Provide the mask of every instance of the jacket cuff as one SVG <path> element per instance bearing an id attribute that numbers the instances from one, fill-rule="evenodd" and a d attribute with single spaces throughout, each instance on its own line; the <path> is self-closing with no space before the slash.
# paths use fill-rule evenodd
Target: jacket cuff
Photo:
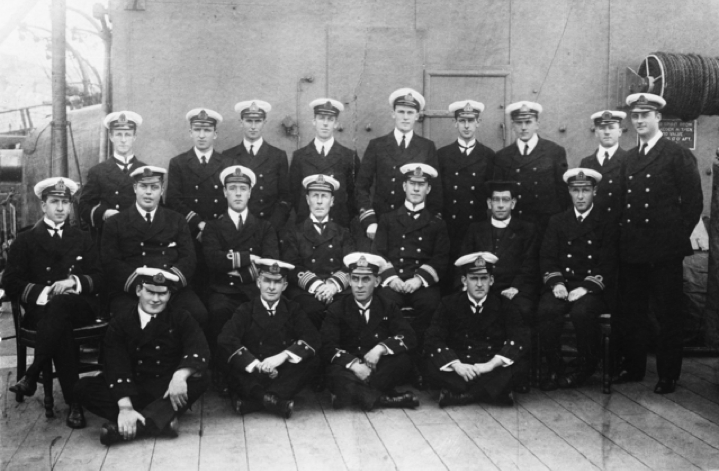
<path id="1" fill-rule="evenodd" d="M 198 372 L 204 372 L 208 366 L 208 362 L 209 358 L 204 358 L 201 354 L 196 353 L 192 354 L 188 354 L 184 355 L 179 364 L 176 370 L 184 368 L 191 368 Z"/>
<path id="2" fill-rule="evenodd" d="M 339 270 L 332 274 L 329 280 L 333 281 L 338 285 L 339 291 L 343 291 L 349 287 L 349 282 L 350 278 L 349 274 L 343 271 Z"/>
<path id="3" fill-rule="evenodd" d="M 544 283 L 546 287 L 551 288 L 557 284 L 565 282 L 564 276 L 559 272 L 551 272 L 545 274 L 543 278 Z"/>
<path id="4" fill-rule="evenodd" d="M 180 278 L 180 282 L 182 287 L 186 287 L 187 285 L 187 280 L 186 278 L 180 269 L 176 267 L 171 267 L 170 270 L 174 273 Z"/>
<path id="5" fill-rule="evenodd" d="M 370 224 L 377 224 L 377 218 L 374 209 L 370 209 L 366 210 L 362 209 L 360 211 L 359 220 L 362 228 L 365 233 Z"/>
<path id="6" fill-rule="evenodd" d="M 306 271 L 298 273 L 297 278 L 297 282 L 299 287 L 305 291 L 309 291 L 313 284 L 317 281 L 321 281 L 317 275 L 310 271 Z"/>
<path id="7" fill-rule="evenodd" d="M 430 360 L 434 365 L 435 367 L 439 369 L 455 361 L 458 361 L 459 359 L 456 354 L 453 350 L 447 347 L 439 347 L 435 350 L 429 352 Z"/>
<path id="8" fill-rule="evenodd" d="M 344 350 L 338 349 L 335 354 L 331 359 L 330 362 L 331 363 L 337 364 L 344 367 L 349 364 L 358 359 L 354 355 L 350 354 Z"/>
<path id="9" fill-rule="evenodd" d="M 236 369 L 241 371 L 245 371 L 246 367 L 256 360 L 255 356 L 245 347 L 241 347 L 229 356 L 228 361 L 232 369 Z"/>
<path id="10" fill-rule="evenodd" d="M 104 203 L 100 203 L 93 207 L 90 214 L 90 220 L 92 227 L 96 228 L 102 226 L 103 222 L 104 212 L 108 209 L 107 205 L 103 204 Z"/>
<path id="11" fill-rule="evenodd" d="M 25 287 L 23 291 L 20 299 L 22 303 L 29 304 L 34 304 L 42 292 L 44 290 L 45 286 L 33 283 L 28 283 Z"/>
<path id="12" fill-rule="evenodd" d="M 381 344 L 385 346 L 391 354 L 407 351 L 408 349 L 404 342 L 404 335 L 398 335 L 385 339 Z"/>
<path id="13" fill-rule="evenodd" d="M 303 359 L 308 358 L 315 355 L 315 349 L 313 348 L 303 340 L 297 340 L 293 345 L 286 349 L 289 352 Z"/>
<path id="14" fill-rule="evenodd" d="M 106 381 L 112 395 L 115 399 L 117 401 L 125 397 L 134 396 L 138 394 L 138 389 L 131 377 L 126 377 L 112 378 L 107 377 Z"/>
<path id="15" fill-rule="evenodd" d="M 416 275 L 420 276 L 426 282 L 429 287 L 439 282 L 439 276 L 436 270 L 432 266 L 425 264 L 420 266 L 416 273 Z"/>
<path id="16" fill-rule="evenodd" d="M 603 291 L 606 288 L 603 282 L 603 278 L 600 274 L 596 276 L 587 276 L 581 284 L 580 286 L 584 288 L 591 293 L 595 293 Z"/>

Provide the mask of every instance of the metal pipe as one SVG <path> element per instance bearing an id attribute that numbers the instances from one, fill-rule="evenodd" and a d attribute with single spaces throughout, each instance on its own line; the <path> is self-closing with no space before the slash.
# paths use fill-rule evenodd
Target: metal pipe
<path id="1" fill-rule="evenodd" d="M 52 69 L 53 137 L 53 143 L 57 153 L 59 164 L 57 170 L 53 165 L 53 172 L 58 174 L 54 176 L 68 177 L 67 140 L 66 79 L 66 19 L 65 14 L 66 0 L 52 0 L 51 12 L 52 22 Z"/>

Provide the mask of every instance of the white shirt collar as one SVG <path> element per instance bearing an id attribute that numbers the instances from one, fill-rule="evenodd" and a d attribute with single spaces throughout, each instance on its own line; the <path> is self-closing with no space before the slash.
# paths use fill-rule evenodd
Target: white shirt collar
<path id="1" fill-rule="evenodd" d="M 524 154 L 524 149 L 528 144 L 529 148 L 528 153 L 532 152 L 536 146 L 538 142 L 538 136 L 536 133 L 526 142 L 522 141 L 521 139 L 517 139 L 516 144 L 519 150 L 522 155 Z"/>
<path id="2" fill-rule="evenodd" d="M 580 213 L 574 206 L 575 217 L 579 217 L 581 215 L 584 221 L 585 220 L 588 218 L 588 217 L 593 208 L 593 203 L 588 210 L 583 213 Z"/>
<path id="3" fill-rule="evenodd" d="M 237 226 L 240 215 L 242 218 L 243 224 L 247 222 L 248 210 L 247 206 L 241 213 L 235 212 L 232 208 L 228 207 L 228 213 L 235 226 Z"/>
<path id="4" fill-rule="evenodd" d="M 124 157 L 116 153 L 114 153 L 112 158 L 116 159 L 116 163 L 120 166 L 126 165 L 134 158 L 134 154 Z M 122 161 L 122 164 L 118 163 Z"/>
<path id="5" fill-rule="evenodd" d="M 144 329 L 151 319 L 155 317 L 147 313 L 138 305 L 138 309 L 139 317 L 141 325 L 141 329 Z"/>
<path id="6" fill-rule="evenodd" d="M 403 133 L 396 128 L 394 130 L 394 136 L 396 140 L 398 147 L 400 144 L 404 135 L 405 139 L 405 146 L 408 147 L 411 140 L 413 136 L 413 130 L 412 130 L 407 133 Z"/>
<path id="7" fill-rule="evenodd" d="M 252 145 L 254 154 L 256 155 L 264 142 L 262 137 L 260 137 L 260 138 L 253 142 L 248 141 L 247 139 L 243 139 L 243 142 L 244 146 L 248 153 L 250 152 L 250 148 Z"/>
<path id="8" fill-rule="evenodd" d="M 476 144 L 476 138 L 472 138 L 471 140 L 467 142 L 462 139 L 463 138 L 458 138 L 458 141 L 459 145 L 465 147 L 470 148 L 475 146 Z"/>
<path id="9" fill-rule="evenodd" d="M 411 211 L 419 211 L 425 208 L 425 202 L 420 203 L 416 205 L 414 205 L 408 201 L 406 199 L 404 203 L 404 204 L 407 209 Z"/>
<path id="10" fill-rule="evenodd" d="M 487 298 L 486 294 L 481 300 L 477 301 L 474 300 L 469 293 L 467 295 L 471 305 L 475 306 L 476 307 L 482 307 Z"/>
<path id="11" fill-rule="evenodd" d="M 370 297 L 370 299 L 364 306 L 355 299 L 355 302 L 360 309 L 369 309 L 369 308 L 371 304 L 372 300 Z"/>
<path id="12" fill-rule="evenodd" d="M 318 153 L 321 153 L 322 148 L 324 147 L 324 154 L 326 157 L 329 153 L 335 141 L 333 136 L 328 140 L 323 142 L 316 137 L 315 136 L 314 143 L 315 147 Z"/>
<path id="13" fill-rule="evenodd" d="M 54 225 L 56 224 L 45 216 L 43 219 L 46 225 L 47 224 L 50 228 L 54 228 L 57 229 L 60 236 L 62 236 L 62 233 L 64 229 L 64 226 L 65 222 L 62 223 L 58 225 Z M 48 228 L 48 232 L 52 235 L 54 234 L 54 231 Z"/>
<path id="14" fill-rule="evenodd" d="M 194 146 L 194 151 L 199 161 L 201 162 L 201 158 L 204 156 L 206 158 L 206 162 L 209 163 L 210 159 L 211 158 L 213 153 L 213 149 L 211 148 L 207 151 L 203 153 L 198 149 Z"/>
<path id="15" fill-rule="evenodd" d="M 314 223 L 325 223 L 329 222 L 329 215 L 328 213 L 322 221 L 321 221 L 314 216 L 314 214 L 310 214 L 311 221 Z"/>
<path id="16" fill-rule="evenodd" d="M 646 142 L 647 146 L 645 152 L 647 153 L 655 146 L 657 142 L 663 135 L 662 131 L 657 131 L 657 132 L 653 138 Z M 640 149 L 642 144 L 644 144 L 640 137 Z"/>
<path id="17" fill-rule="evenodd" d="M 510 217 L 503 221 L 498 220 L 493 217 L 491 217 L 491 223 L 493 227 L 500 228 L 505 228 L 509 226 L 511 219 L 511 215 Z"/>
<path id="18" fill-rule="evenodd" d="M 264 299 L 260 298 L 261 301 L 264 307 L 269 311 L 275 311 L 276 314 L 276 309 L 278 305 L 279 301 L 280 300 L 276 301 L 271 307 Z"/>
<path id="19" fill-rule="evenodd" d="M 136 207 L 139 213 L 144 220 L 148 211 L 144 209 L 136 202 Z M 155 209 L 149 212 L 150 214 L 151 220 L 154 221 L 155 214 L 157 210 L 157 206 Z"/>

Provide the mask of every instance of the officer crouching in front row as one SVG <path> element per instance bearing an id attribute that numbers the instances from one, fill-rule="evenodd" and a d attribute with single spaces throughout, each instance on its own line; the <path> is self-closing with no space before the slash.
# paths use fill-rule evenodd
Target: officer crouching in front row
<path id="1" fill-rule="evenodd" d="M 141 436 L 156 436 L 162 434 L 176 438 L 179 428 L 178 417 L 188 409 L 207 389 L 209 382 L 206 372 L 209 361 L 209 350 L 203 332 L 191 314 L 177 304 L 167 306 L 172 293 L 180 283 L 179 276 L 156 268 L 141 267 L 136 270 L 139 282 L 134 289 L 140 301 L 131 308 L 116 312 L 110 324 L 104 340 L 105 367 L 101 375 L 80 378 L 75 388 L 75 396 L 88 410 L 110 421 L 102 425 L 100 443 L 107 445 Z"/>
<path id="2" fill-rule="evenodd" d="M 218 339 L 219 361 L 225 361 L 229 367 L 229 382 L 232 408 L 240 415 L 263 409 L 287 418 L 292 415 L 294 404 L 293 397 L 300 391 L 320 365 L 314 354 L 320 346 L 320 336 L 299 304 L 281 297 L 287 286 L 287 276 L 293 265 L 276 260 L 263 258 L 254 261 L 259 273 L 257 283 L 261 296 L 241 305 L 223 328 Z"/>
<path id="3" fill-rule="evenodd" d="M 525 325 L 518 310 L 502 311 L 500 298 L 488 292 L 493 282 L 492 269 L 499 259 L 489 252 L 477 252 L 460 257 L 454 264 L 464 270 L 462 281 L 467 290 L 443 298 L 425 338 L 425 350 L 428 360 L 427 373 L 429 382 L 441 387 L 439 406 L 460 405 L 480 401 L 487 401 L 508 405 L 513 405 L 512 388 L 513 363 L 527 353 L 529 346 L 529 330 Z"/>
<path id="4" fill-rule="evenodd" d="M 327 371 L 333 408 L 339 409 L 352 403 L 358 403 L 364 411 L 369 411 L 376 407 L 414 408 L 419 406 L 419 399 L 411 392 L 397 392 L 394 388 L 403 383 L 411 376 L 412 362 L 407 352 L 416 347 L 416 335 L 397 306 L 383 297 L 373 295 L 380 282 L 379 274 L 386 263 L 382 257 L 366 253 L 356 252 L 344 257 L 344 264 L 349 268 L 352 296 L 346 296 L 341 301 L 330 306 L 322 327 L 322 352 L 324 361 L 329 364 Z"/>

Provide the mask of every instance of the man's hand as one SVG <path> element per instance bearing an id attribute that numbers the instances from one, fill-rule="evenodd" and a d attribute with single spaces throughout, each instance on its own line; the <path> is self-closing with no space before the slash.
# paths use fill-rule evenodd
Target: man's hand
<path id="1" fill-rule="evenodd" d="M 414 292 L 421 287 L 422 287 L 423 284 L 421 279 L 417 277 L 412 277 L 414 278 L 409 279 L 404 283 L 405 287 L 405 294 L 409 294 Z"/>
<path id="2" fill-rule="evenodd" d="M 202 222 L 198 223 L 198 228 L 200 232 L 204 231 L 205 225 L 206 227 L 206 222 L 204 221 L 200 221 Z"/>
<path id="3" fill-rule="evenodd" d="M 554 286 L 552 291 L 556 298 L 561 299 L 566 299 L 568 295 L 567 289 L 566 289 L 565 285 L 560 283 Z"/>
<path id="4" fill-rule="evenodd" d="M 120 212 L 114 209 L 107 209 L 103 214 L 103 221 L 119 213 Z"/>
<path id="5" fill-rule="evenodd" d="M 369 377 L 372 372 L 368 366 L 363 363 L 356 361 L 349 369 L 354 373 L 356 377 L 365 382 L 369 379 Z"/>
<path id="6" fill-rule="evenodd" d="M 386 348 L 382 345 L 376 345 L 375 347 L 365 354 L 364 359 L 365 364 L 372 370 L 376 370 L 376 366 L 380 359 L 383 355 L 387 354 Z"/>
<path id="7" fill-rule="evenodd" d="M 513 286 L 502 291 L 501 294 L 503 296 L 510 300 L 512 300 L 514 296 L 518 293 L 518 289 L 514 288 Z"/>
<path id="8" fill-rule="evenodd" d="M 253 264 L 262 258 L 258 256 L 253 254 L 250 254 L 250 260 Z"/>
<path id="9" fill-rule="evenodd" d="M 315 295 L 316 299 L 327 304 L 331 303 L 334 296 L 338 291 L 337 287 L 334 283 L 330 282 L 325 282 L 316 290 Z"/>
<path id="10" fill-rule="evenodd" d="M 162 399 L 169 397 L 174 410 L 177 411 L 186 406 L 188 400 L 187 389 L 187 379 L 190 374 L 188 374 L 189 369 L 182 369 L 176 371 L 172 378 L 167 390 Z"/>
<path id="11" fill-rule="evenodd" d="M 461 377 L 467 382 L 472 380 L 479 375 L 475 370 L 474 365 L 465 364 L 460 362 L 457 362 L 452 365 L 453 370 Z"/>
<path id="12" fill-rule="evenodd" d="M 404 294 L 406 289 L 405 287 L 405 283 L 398 277 L 389 282 L 391 283 L 387 286 L 393 290 L 399 293 L 400 293 Z"/>
<path id="13" fill-rule="evenodd" d="M 582 287 L 578 287 L 571 291 L 568 296 L 568 300 L 569 302 L 573 302 L 579 299 L 589 292 L 586 289 Z"/>
<path id="14" fill-rule="evenodd" d="M 270 374 L 274 371 L 276 373 L 277 368 L 283 364 L 289 357 L 287 353 L 284 351 L 278 354 L 267 358 L 259 364 L 257 368 L 261 372 L 266 374 Z"/>
<path id="15" fill-rule="evenodd" d="M 366 233 L 368 238 L 369 238 L 374 241 L 376 234 L 377 228 L 377 224 L 373 223 L 368 226 Z"/>
<path id="16" fill-rule="evenodd" d="M 50 294 L 55 295 L 64 294 L 65 292 L 73 290 L 75 287 L 75 282 L 73 278 L 68 278 L 68 279 L 57 281 L 52 285 L 50 290 Z"/>
<path id="17" fill-rule="evenodd" d="M 141 414 L 134 410 L 131 405 L 128 407 L 124 406 L 120 407 L 120 411 L 117 420 L 119 432 L 125 440 L 131 440 L 135 438 L 137 430 L 137 421 L 139 421 L 145 426 L 145 419 Z"/>
<path id="18" fill-rule="evenodd" d="M 488 373 L 494 370 L 495 366 L 493 362 L 489 361 L 491 362 L 482 363 L 478 363 L 474 364 L 474 369 L 478 376 L 479 375 L 480 375 Z"/>

